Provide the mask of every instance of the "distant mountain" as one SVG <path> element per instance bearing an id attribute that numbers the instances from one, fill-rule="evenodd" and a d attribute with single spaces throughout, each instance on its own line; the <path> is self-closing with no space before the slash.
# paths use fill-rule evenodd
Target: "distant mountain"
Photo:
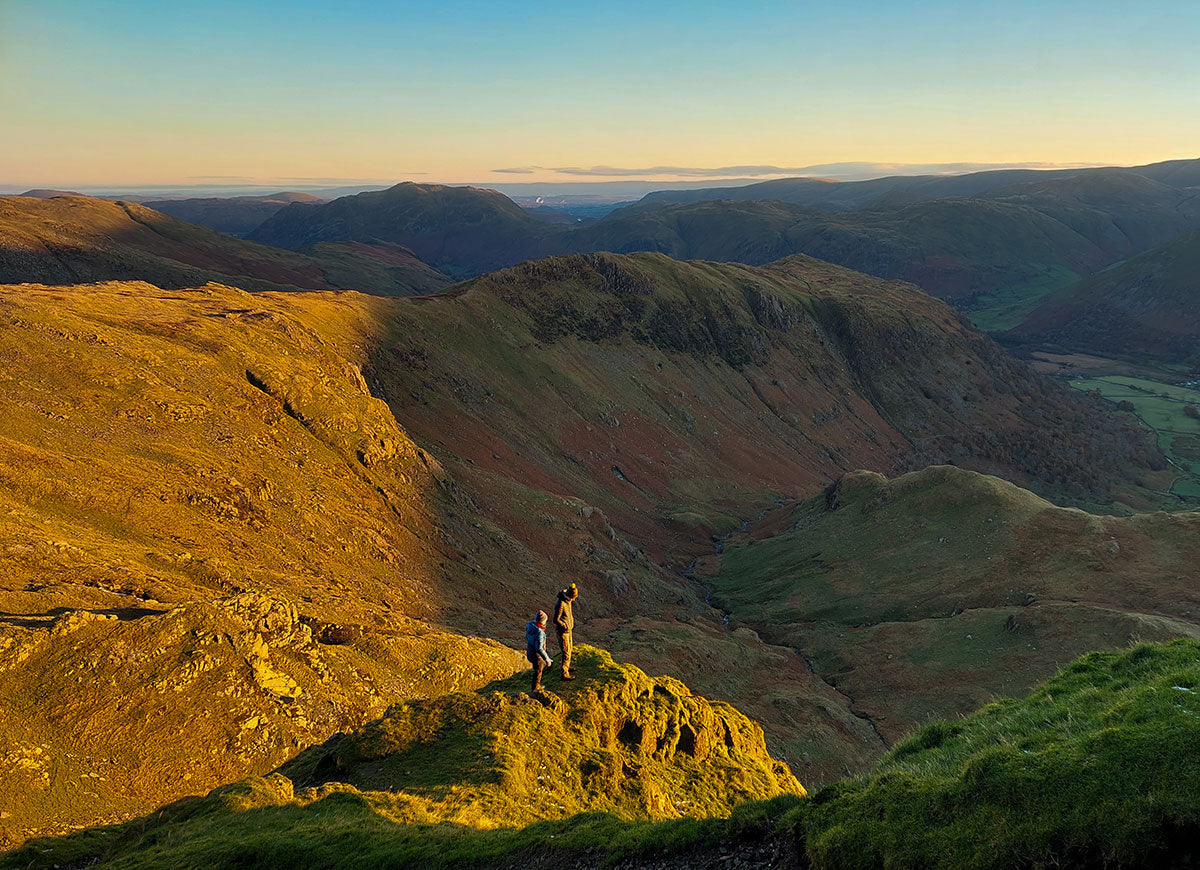
<path id="1" fill-rule="evenodd" d="M 902 178 L 843 184 L 810 179 L 789 179 L 720 190 L 721 199 L 703 199 L 705 192 L 673 192 L 671 196 L 695 201 L 667 202 L 652 197 L 587 224 L 545 223 L 495 191 L 408 183 L 315 206 L 291 204 L 251 235 L 251 239 L 299 251 L 318 242 L 399 243 L 445 273 L 461 278 L 553 254 L 654 251 L 676 258 L 740 262 L 758 266 L 799 252 L 879 277 L 909 281 L 970 311 L 1001 309 L 999 314 L 980 321 L 999 330 L 1013 325 L 1045 296 L 1109 265 L 1200 226 L 1200 197 L 1129 170 L 1003 170 L 952 177 Z"/>
<path id="2" fill-rule="evenodd" d="M 799 252 L 878 277 L 908 281 L 943 299 L 958 300 L 1040 280 L 1046 273 L 1073 276 L 1093 272 L 1114 258 L 1080 233 L 1028 206 L 986 200 L 944 199 L 892 208 L 850 212 L 832 212 L 776 201 L 707 201 L 627 208 L 559 240 L 564 246 L 578 251 L 603 250 L 618 252 L 657 251 L 679 259 L 706 259 L 762 264 Z"/>
<path id="3" fill-rule="evenodd" d="M 42 199 L 52 198 L 62 196 L 83 196 L 84 194 L 72 191 L 53 189 L 32 189 L 20 194 L 18 196 Z"/>
<path id="4" fill-rule="evenodd" d="M 247 289 L 329 289 L 354 287 L 371 292 L 405 295 L 432 292 L 448 283 L 448 279 L 403 249 L 335 246 L 309 256 L 252 243 L 179 220 L 138 204 L 73 196 L 44 199 L 0 197 L 0 283 L 82 283 L 111 280 L 143 280 L 168 288 L 196 286 L 211 282 L 234 284 Z"/>
<path id="5" fill-rule="evenodd" d="M 1067 292 L 1043 304 L 1009 334 L 1013 339 L 1058 345 L 1066 349 L 1151 359 L 1164 362 L 1200 365 L 1200 232 L 1192 232 L 1080 282 Z"/>
<path id="6" fill-rule="evenodd" d="M 142 204 L 168 215 L 221 232 L 237 236 L 247 235 L 284 207 L 294 202 L 318 204 L 326 201 L 308 193 L 292 192 L 281 192 L 258 196 L 244 196 L 220 198 L 199 198 L 144 200 Z"/>
<path id="7" fill-rule="evenodd" d="M 452 277 L 462 278 L 514 264 L 535 255 L 544 247 L 543 240 L 562 229 L 534 217 L 504 195 L 495 191 L 404 182 L 388 189 L 344 197 L 323 205 L 291 204 L 250 234 L 251 240 L 296 251 L 323 242 L 397 243 L 413 251 L 420 259 Z"/>
<path id="8" fill-rule="evenodd" d="M 1001 169 L 950 175 L 892 176 L 858 181 L 842 182 L 819 178 L 803 177 L 778 179 L 733 187 L 656 191 L 644 196 L 639 203 L 692 202 L 706 200 L 728 199 L 737 201 L 771 199 L 822 208 L 857 209 L 899 200 L 912 202 L 956 196 L 974 196 L 1018 184 L 1035 184 L 1060 179 L 1085 176 L 1103 170 L 1081 168 L 1077 169 Z M 1113 169 L 1139 175 L 1173 187 L 1186 188 L 1200 185 L 1200 158 Z"/>

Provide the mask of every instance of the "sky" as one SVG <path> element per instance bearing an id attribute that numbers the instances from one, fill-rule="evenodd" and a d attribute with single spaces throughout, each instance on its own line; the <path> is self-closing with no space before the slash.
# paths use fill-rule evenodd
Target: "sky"
<path id="1" fill-rule="evenodd" d="M 346 184 L 417 180 L 445 182 L 580 181 L 635 178 L 696 180 L 810 174 L 849 164 L 971 168 L 996 165 L 1129 165 L 1200 154 L 1200 2 L 1086 0 L 914 2 L 730 0 L 559 2 L 347 0 L 0 0 L 0 185 L 235 184 L 239 183 Z"/>

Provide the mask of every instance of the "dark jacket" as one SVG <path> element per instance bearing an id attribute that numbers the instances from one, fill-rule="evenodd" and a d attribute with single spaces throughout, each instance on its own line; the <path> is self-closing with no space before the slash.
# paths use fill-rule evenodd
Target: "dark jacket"
<path id="1" fill-rule="evenodd" d="M 530 621 L 526 627 L 527 658 L 532 662 L 539 656 L 546 665 L 551 665 L 551 659 L 545 648 L 546 637 L 544 629 L 535 622 Z"/>
<path id="2" fill-rule="evenodd" d="M 568 634 L 573 631 L 574 623 L 572 608 L 572 599 L 567 598 L 565 589 L 559 593 L 555 607 L 554 618 L 555 629 L 558 634 Z"/>

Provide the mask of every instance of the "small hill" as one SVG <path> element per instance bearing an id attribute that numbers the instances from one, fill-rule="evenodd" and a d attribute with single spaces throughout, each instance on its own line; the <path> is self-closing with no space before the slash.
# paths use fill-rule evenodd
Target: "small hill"
<path id="1" fill-rule="evenodd" d="M 529 679 L 522 675 L 473 693 L 396 704 L 380 719 L 304 754 L 279 770 L 298 785 L 320 788 L 324 783 L 344 783 L 360 790 L 395 794 L 392 817 L 408 823 L 449 822 L 477 828 L 507 827 L 600 810 L 628 819 L 724 816 L 741 801 L 805 792 L 784 764 L 769 757 L 761 728 L 731 707 L 694 696 L 683 683 L 666 677 L 650 678 L 633 666 L 615 663 L 608 653 L 584 645 L 579 651 L 575 685 L 548 677 L 549 693 L 534 699 L 525 694 Z"/>
<path id="2" fill-rule="evenodd" d="M 319 204 L 326 201 L 311 194 L 295 192 L 281 192 L 273 194 L 217 198 L 189 198 L 158 200 L 145 200 L 142 204 L 175 218 L 235 236 L 246 236 L 266 220 L 291 203 Z"/>
<path id="3" fill-rule="evenodd" d="M 1200 557 L 1200 512 L 1107 517 L 1057 507 L 1003 480 L 951 467 L 933 467 L 888 480 L 866 471 L 848 475 L 828 493 L 797 508 L 777 535 L 730 546 L 705 568 L 715 603 L 773 643 L 794 645 L 825 679 L 855 700 L 855 709 L 869 716 L 890 743 L 930 717 L 969 712 L 994 697 L 1020 694 L 1051 673 L 1056 663 L 1096 648 L 1121 648 L 1132 638 L 1150 640 L 1200 635 L 1200 602 L 1188 568 Z"/>
<path id="4" fill-rule="evenodd" d="M 301 755 L 274 773 L 217 789 L 206 797 L 185 799 L 148 817 L 161 834 L 174 824 L 193 829 L 186 838 L 156 837 L 136 843 L 148 820 L 86 832 L 64 842 L 75 845 L 76 860 L 120 864 L 147 846 L 160 866 L 194 867 L 204 860 L 211 866 L 278 866 L 293 856 L 306 866 L 362 865 L 380 846 L 369 841 L 377 833 L 388 839 L 386 865 L 398 866 L 422 859 L 444 866 L 449 857 L 477 861 L 483 856 L 475 845 L 480 837 L 536 843 L 538 829 L 519 831 L 529 825 L 565 827 L 569 818 L 592 818 L 610 826 L 636 821 L 689 818 L 725 818 L 742 802 L 806 794 L 802 785 L 766 751 L 761 728 L 728 705 L 707 701 L 672 678 L 653 678 L 590 647 L 581 647 L 575 684 L 556 683 L 537 700 L 524 693 L 525 678 L 490 684 L 480 691 L 393 705 L 382 718 Z M 61 860 L 52 841 L 38 840 L 1 861 Z M 297 833 L 322 816 L 341 845 Z"/>
<path id="5" fill-rule="evenodd" d="M 18 196 L 41 199 L 53 198 L 63 196 L 83 196 L 85 195 L 74 191 L 52 189 L 31 189 L 20 194 Z"/>
<path id="6" fill-rule="evenodd" d="M 497 191 L 406 182 L 382 191 L 372 191 L 337 199 L 324 205 L 292 204 L 278 213 L 249 236 L 254 241 L 298 251 L 320 243 L 394 244 L 408 248 L 423 261 L 456 278 L 465 278 L 536 256 L 543 239 L 562 230 L 533 216 Z"/>
<path id="7" fill-rule="evenodd" d="M 1073 662 L 1022 700 L 999 700 L 964 718 L 930 723 L 893 749 L 869 775 L 828 786 L 805 800 L 785 795 L 770 802 L 743 804 L 727 819 L 632 824 L 593 814 L 512 830 L 478 831 L 465 826 L 394 824 L 385 796 L 344 787 L 293 794 L 291 782 L 280 776 L 250 781 L 169 807 L 127 825 L 32 843 L 0 861 L 6 867 L 166 865 L 184 868 L 229 865 L 264 867 L 301 862 L 334 868 L 372 864 L 439 867 L 616 866 L 623 868 L 804 866 L 818 870 L 885 867 L 976 868 L 1029 867 L 1186 867 L 1195 864 L 1200 797 L 1200 701 L 1200 642 L 1179 640 L 1164 644 L 1142 644 L 1118 653 L 1092 652 Z"/>
<path id="8" fill-rule="evenodd" d="M 1200 232 L 1193 232 L 1086 279 L 1033 311 L 1026 320 L 1009 333 L 1013 339 L 1055 345 L 1068 349 L 1195 366 L 1200 365 Z"/>
<path id="9" fill-rule="evenodd" d="M 251 290 L 354 287 L 373 292 L 402 295 L 431 292 L 445 285 L 448 279 L 410 255 L 404 264 L 387 263 L 348 248 L 311 256 L 254 244 L 182 221 L 134 203 L 71 196 L 46 199 L 0 197 L 0 283 L 70 284 L 115 280 L 141 280 L 172 289 L 209 283 L 235 283 Z"/>

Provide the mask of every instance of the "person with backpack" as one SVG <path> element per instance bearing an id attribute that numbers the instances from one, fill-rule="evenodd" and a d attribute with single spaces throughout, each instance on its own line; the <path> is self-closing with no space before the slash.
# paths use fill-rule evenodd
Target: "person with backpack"
<path id="1" fill-rule="evenodd" d="M 542 691 L 541 678 L 545 668 L 552 665 L 552 661 L 545 648 L 546 639 L 545 628 L 548 617 L 544 611 L 539 610 L 532 621 L 527 624 L 526 633 L 527 657 L 533 667 L 531 694 L 536 695 Z"/>
<path id="2" fill-rule="evenodd" d="M 562 653 L 562 678 L 565 682 L 575 679 L 571 672 L 571 663 L 573 644 L 573 629 L 574 623 L 572 605 L 578 596 L 578 588 L 574 582 L 568 587 L 559 592 L 555 609 L 555 627 L 558 643 Z"/>

